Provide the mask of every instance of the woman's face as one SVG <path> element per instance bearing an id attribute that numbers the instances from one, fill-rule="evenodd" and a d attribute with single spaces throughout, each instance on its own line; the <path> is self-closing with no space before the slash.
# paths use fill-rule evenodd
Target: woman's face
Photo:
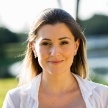
<path id="1" fill-rule="evenodd" d="M 33 51 L 38 58 L 39 63 L 43 70 L 43 72 L 52 74 L 56 74 L 66 72 L 70 72 L 70 68 L 73 62 L 74 56 L 76 55 L 79 44 L 79 40 L 78 39 L 75 43 L 74 37 L 68 28 L 64 23 L 58 23 L 54 25 L 49 25 L 49 24 L 42 26 L 39 30 L 37 34 L 37 37 L 35 43 L 32 44 L 32 47 Z"/>

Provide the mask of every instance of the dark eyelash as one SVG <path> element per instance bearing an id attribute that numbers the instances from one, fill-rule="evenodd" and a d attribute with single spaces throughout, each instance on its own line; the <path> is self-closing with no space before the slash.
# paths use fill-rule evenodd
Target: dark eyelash
<path id="1" fill-rule="evenodd" d="M 48 42 L 43 42 L 42 45 L 47 46 L 52 44 Z"/>
<path id="2" fill-rule="evenodd" d="M 59 44 L 64 45 L 70 43 L 67 41 L 63 41 Z"/>

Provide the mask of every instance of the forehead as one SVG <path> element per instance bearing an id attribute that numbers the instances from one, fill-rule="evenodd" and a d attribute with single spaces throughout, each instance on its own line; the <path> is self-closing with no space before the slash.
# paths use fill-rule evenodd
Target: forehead
<path id="1" fill-rule="evenodd" d="M 40 38 L 38 37 L 49 38 L 57 38 L 66 36 L 72 38 L 74 37 L 72 33 L 68 27 L 63 23 L 57 23 L 52 25 L 50 24 L 43 25 L 42 28 L 41 26 L 37 33 L 37 37 Z"/>

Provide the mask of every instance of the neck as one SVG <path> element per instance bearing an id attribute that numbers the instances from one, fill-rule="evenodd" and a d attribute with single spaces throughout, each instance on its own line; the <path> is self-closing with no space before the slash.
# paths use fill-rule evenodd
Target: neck
<path id="1" fill-rule="evenodd" d="M 66 73 L 65 74 L 63 73 L 58 75 L 57 73 L 57 75 L 49 74 L 44 74 L 43 72 L 42 76 L 41 87 L 43 89 L 40 89 L 45 91 L 43 92 L 50 94 L 48 93 L 53 94 L 59 94 L 67 92 L 71 90 L 75 87 L 76 83 L 76 81 L 71 72 Z"/>

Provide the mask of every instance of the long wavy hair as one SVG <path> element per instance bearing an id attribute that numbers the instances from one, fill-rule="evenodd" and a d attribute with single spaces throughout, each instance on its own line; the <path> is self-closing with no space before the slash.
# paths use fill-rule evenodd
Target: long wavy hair
<path id="1" fill-rule="evenodd" d="M 82 30 L 79 25 L 69 13 L 62 9 L 54 8 L 50 8 L 46 9 L 41 12 L 33 23 L 33 26 L 32 26 L 28 35 L 27 43 L 28 43 L 25 55 L 25 57 L 23 62 L 22 71 L 19 77 L 19 85 L 22 85 L 26 83 L 32 79 L 32 78 L 36 76 L 42 72 L 42 69 L 38 62 L 38 56 L 36 59 L 35 57 L 31 47 L 30 44 L 32 42 L 36 39 L 38 30 L 44 25 L 48 24 L 53 25 L 57 23 L 64 23 L 66 25 L 73 35 L 75 40 L 75 42 L 78 38 L 80 41 L 79 47 L 77 53 L 74 58 L 73 62 L 71 66 L 71 72 L 72 72 L 78 75 L 83 78 L 87 78 L 88 76 L 88 67 L 87 58 L 86 43 L 86 39 Z"/>

